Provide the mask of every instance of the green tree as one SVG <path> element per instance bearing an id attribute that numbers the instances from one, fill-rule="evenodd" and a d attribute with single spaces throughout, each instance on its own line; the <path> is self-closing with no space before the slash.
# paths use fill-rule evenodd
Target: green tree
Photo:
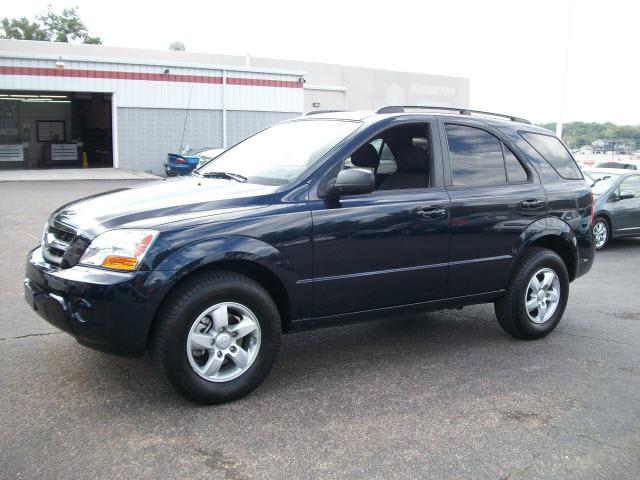
<path id="1" fill-rule="evenodd" d="M 89 35 L 88 30 L 78 15 L 78 7 L 66 8 L 59 14 L 55 13 L 50 4 L 46 11 L 36 16 L 35 22 L 31 22 L 25 17 L 17 19 L 4 18 L 0 23 L 1 30 L 0 37 L 4 38 L 64 42 L 81 42 L 87 44 L 102 44 L 100 37 L 93 37 Z"/>
<path id="2" fill-rule="evenodd" d="M 14 18 L 10 19 L 5 17 L 0 22 L 0 27 L 2 31 L 0 35 L 3 38 L 7 38 L 23 40 L 34 40 L 45 41 L 50 40 L 49 34 L 38 22 L 32 22 L 25 17 L 19 18 Z"/>
<path id="3" fill-rule="evenodd" d="M 638 148 L 640 145 L 640 125 L 630 125 L 622 126 L 614 124 L 610 122 L 601 123 L 593 122 L 568 122 L 563 125 L 563 133 L 562 138 L 569 148 L 580 148 L 581 146 L 588 145 L 597 139 L 622 141 L 632 148 Z M 556 124 L 553 122 L 539 125 L 550 130 L 555 132 Z"/>

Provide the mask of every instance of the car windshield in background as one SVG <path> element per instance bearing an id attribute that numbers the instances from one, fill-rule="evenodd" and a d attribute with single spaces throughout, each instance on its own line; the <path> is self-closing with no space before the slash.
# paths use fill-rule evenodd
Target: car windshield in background
<path id="1" fill-rule="evenodd" d="M 596 195 L 602 194 L 611 188 L 616 181 L 619 175 L 609 173 L 595 172 L 590 171 L 588 174 L 590 178 L 589 182 L 593 192 Z"/>
<path id="2" fill-rule="evenodd" d="M 182 155 L 186 155 L 190 156 L 193 155 L 197 155 L 201 153 L 211 149 L 213 147 L 206 147 L 197 149 L 193 149 L 189 145 L 181 150 L 179 154 Z"/>
<path id="3" fill-rule="evenodd" d="M 310 166 L 360 126 L 361 122 L 332 120 L 305 120 L 283 123 L 267 129 L 251 137 L 231 148 L 207 164 L 198 171 L 199 174 L 213 176 L 221 172 L 239 175 L 246 178 L 249 183 L 276 185 L 286 184 L 301 174 Z"/>

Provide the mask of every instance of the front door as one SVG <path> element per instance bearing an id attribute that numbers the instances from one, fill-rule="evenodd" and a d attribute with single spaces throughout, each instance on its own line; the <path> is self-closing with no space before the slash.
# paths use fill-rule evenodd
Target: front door
<path id="1" fill-rule="evenodd" d="M 617 190 L 617 200 L 610 206 L 615 218 L 614 234 L 623 235 L 640 234 L 640 175 L 631 175 L 623 180 L 620 184 Z M 624 198 L 628 195 L 634 195 L 631 197 Z"/>
<path id="2" fill-rule="evenodd" d="M 410 304 L 443 298 L 446 286 L 449 240 L 449 197 L 443 186 L 434 185 L 432 173 L 435 165 L 441 168 L 440 148 L 431 141 L 431 129 L 428 123 L 393 127 L 368 142 L 346 159 L 343 168 L 362 167 L 371 168 L 376 175 L 376 190 L 370 194 L 344 196 L 334 201 L 321 200 L 312 206 L 314 271 L 314 316 L 319 317 Z"/>

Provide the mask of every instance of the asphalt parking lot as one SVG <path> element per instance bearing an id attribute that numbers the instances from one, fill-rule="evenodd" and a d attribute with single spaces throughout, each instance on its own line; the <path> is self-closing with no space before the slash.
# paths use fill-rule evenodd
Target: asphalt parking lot
<path id="1" fill-rule="evenodd" d="M 544 340 L 523 343 L 508 336 L 497 325 L 491 304 L 426 314 L 400 322 L 394 319 L 285 336 L 278 362 L 265 383 L 249 397 L 218 407 L 201 407 L 188 403 L 159 381 L 149 357 L 130 359 L 112 357 L 84 348 L 40 319 L 22 299 L 23 255 L 39 242 L 44 222 L 54 208 L 77 197 L 137 183 L 130 181 L 0 182 L 0 247 L 2 262 L 0 290 L 0 478 L 215 478 L 225 479 L 298 478 L 509 478 L 639 479 L 640 473 L 640 239 L 617 240 L 597 256 L 591 273 L 572 284 L 569 306 L 557 330 Z"/>

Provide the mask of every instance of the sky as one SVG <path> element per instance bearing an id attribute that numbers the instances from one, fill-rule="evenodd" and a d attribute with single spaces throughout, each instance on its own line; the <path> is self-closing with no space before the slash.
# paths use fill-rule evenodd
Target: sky
<path id="1" fill-rule="evenodd" d="M 538 121 L 609 121 L 620 124 L 640 124 L 640 36 L 639 31 L 640 3 L 633 0 L 554 0 L 487 0 L 477 1 L 455 0 L 281 1 L 235 0 L 230 2 L 185 0 L 174 2 L 111 0 L 107 2 L 75 0 L 57 1 L 23 0 L 17 2 L 5 2 L 0 15 L 32 17 L 51 3 L 55 10 L 76 5 L 91 35 L 100 36 L 105 45 L 166 50 L 173 41 L 183 41 L 187 51 L 294 59 L 434 74 L 459 76 L 470 78 L 470 108 L 508 113 Z"/>

